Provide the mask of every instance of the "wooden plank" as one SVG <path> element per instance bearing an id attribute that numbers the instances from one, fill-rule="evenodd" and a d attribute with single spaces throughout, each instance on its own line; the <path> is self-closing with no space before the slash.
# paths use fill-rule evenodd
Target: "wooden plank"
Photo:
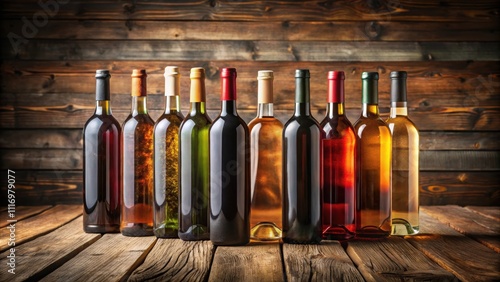
<path id="1" fill-rule="evenodd" d="M 142 263 L 155 243 L 156 237 L 152 236 L 146 237 L 127 237 L 120 234 L 105 234 L 96 242 L 63 265 L 44 277 L 41 281 L 124 281 L 136 267 Z"/>
<path id="2" fill-rule="evenodd" d="M 0 150 L 1 169 L 10 169 L 14 170 L 21 169 L 47 169 L 51 170 L 74 169 L 82 169 L 83 155 L 82 150 L 74 149 L 67 150 L 63 149 L 12 149 L 10 150 Z"/>
<path id="3" fill-rule="evenodd" d="M 378 241 L 361 241 L 359 240 L 349 241 L 347 247 L 347 252 L 349 256 L 357 266 L 366 281 L 443 281 L 455 281 L 456 279 L 452 274 L 438 266 L 423 254 L 414 248 L 412 245 L 401 238 L 395 237 L 390 238 Z"/>
<path id="4" fill-rule="evenodd" d="M 500 55 L 497 51 L 500 47 L 500 42 L 361 42 L 289 41 L 256 41 L 246 40 L 236 41 L 220 40 L 216 41 L 200 40 L 193 41 L 123 40 L 114 40 L 110 49 L 110 41 L 104 40 L 93 40 L 89 41 L 33 39 L 26 44 L 19 47 L 16 51 L 6 39 L 1 41 L 1 54 L 3 58 L 10 60 L 14 59 L 25 60 L 147 60 L 153 58 L 157 60 L 207 60 L 264 61 L 327 61 L 331 62 L 342 61 L 346 62 L 357 61 L 363 62 L 368 61 L 386 62 L 391 61 L 466 61 L 470 60 L 487 61 L 500 61 Z"/>
<path id="5" fill-rule="evenodd" d="M 38 214 L 52 207 L 51 205 L 37 206 L 21 206 L 17 204 L 16 205 L 14 211 L 14 217 L 10 217 L 9 215 L 10 213 L 6 211 L 7 212 L 2 212 L 0 218 L 0 228 L 9 225 L 8 219 L 9 220 L 13 220 L 20 221 Z M 20 193 L 15 196 L 24 197 Z"/>
<path id="6" fill-rule="evenodd" d="M 183 241 L 179 239 L 159 239 L 145 260 L 131 275 L 127 281 L 205 281 L 207 280 L 214 251 L 214 245 L 209 241 Z"/>
<path id="7" fill-rule="evenodd" d="M 461 233 L 478 241 L 499 253 L 500 253 L 500 222 L 484 217 L 456 205 L 449 205 L 447 206 L 425 206 L 421 207 L 422 210 L 431 216 L 448 225 Z"/>
<path id="8" fill-rule="evenodd" d="M 82 214 L 82 205 L 57 205 L 55 207 L 45 211 L 35 217 L 31 217 L 15 223 L 15 240 L 16 246 L 31 240 L 37 237 L 45 234 L 53 230 L 58 228 Z M 10 230 L 6 228 L 2 228 L 0 231 L 0 251 L 3 251 L 9 248 L 7 243 L 10 237 Z"/>
<path id="9" fill-rule="evenodd" d="M 269 243 L 271 244 L 251 242 L 249 245 L 241 247 L 217 247 L 212 264 L 208 281 L 284 281 L 281 255 L 280 248 L 278 243 Z"/>
<path id="10" fill-rule="evenodd" d="M 424 131 L 420 131 L 420 150 L 496 150 L 500 150 L 500 143 L 497 141 L 500 140 L 500 131 L 492 132 L 455 132 L 443 131 L 435 132 L 437 131 L 430 132 Z"/>
<path id="11" fill-rule="evenodd" d="M 500 221 L 500 207 L 498 206 L 467 206 L 465 208 L 482 216 L 498 221 Z"/>
<path id="12" fill-rule="evenodd" d="M 477 22 L 469 25 L 458 22 L 443 23 L 439 22 L 414 22 L 380 21 L 373 22 L 357 21 L 280 21 L 252 22 L 234 21 L 229 24 L 222 21 L 170 21 L 166 25 L 164 21 L 146 20 L 116 20 L 106 21 L 89 19 L 81 21 L 52 19 L 44 27 L 39 29 L 36 35 L 36 39 L 111 40 L 125 39 L 130 40 L 251 40 L 316 41 L 365 41 L 369 40 L 394 41 L 496 41 L 500 34 L 500 30 L 494 21 Z M 6 37 L 10 31 L 21 36 L 24 23 L 17 19 L 3 21 L 3 28 L 0 32 L 1 37 Z M 247 31 L 242 34 L 241 30 Z M 203 25 L 203 29 L 198 28 Z"/>
<path id="13" fill-rule="evenodd" d="M 351 261 L 338 241 L 328 241 L 324 240 L 320 245 L 305 245 L 283 244 L 283 260 L 285 268 L 287 281 L 365 281 Z"/>
<path id="14" fill-rule="evenodd" d="M 420 169 L 430 171 L 456 170 L 457 171 L 496 171 L 500 170 L 500 151 L 420 151 Z M 472 165 L 471 163 L 476 163 Z"/>
<path id="15" fill-rule="evenodd" d="M 500 275 L 498 267 L 500 260 L 499 254 L 476 241 L 461 234 L 445 224 L 432 217 L 422 210 L 420 213 L 420 223 L 421 229 L 419 234 L 414 236 L 407 236 L 405 239 L 415 247 L 437 263 L 443 268 L 453 274 L 462 281 L 491 281 L 497 279 Z"/>
<path id="16" fill-rule="evenodd" d="M 82 217 L 79 217 L 48 234 L 39 237 L 16 248 L 15 254 L 17 259 L 14 279 L 17 281 L 37 281 L 60 266 L 93 243 L 98 240 L 101 236 L 100 234 L 87 234 L 82 231 L 83 222 Z M 12 277 L 5 275 L 1 275 L 0 281 L 11 281 Z M 1 254 L 2 257 L 6 257 L 10 251 L 8 250 Z"/>
<path id="17" fill-rule="evenodd" d="M 182 20 L 253 21 L 282 21 L 286 20 L 305 21 L 381 21 L 416 21 L 420 22 L 433 21 L 456 22 L 478 22 L 496 20 L 497 4 L 494 0 L 476 1 L 472 3 L 465 1 L 449 2 L 421 1 L 403 1 L 381 2 L 350 1 L 346 0 L 327 2 L 321 0 L 307 1 L 262 1 L 166 1 L 122 3 L 108 0 L 97 3 L 82 1 L 70 1 L 60 5 L 56 17 L 60 19 L 137 19 L 160 20 Z M 16 19 L 22 16 L 29 16 L 40 10 L 40 6 L 30 0 L 16 1 L 3 1 L 2 18 Z"/>
<path id="18" fill-rule="evenodd" d="M 451 171 L 420 171 L 420 201 L 421 205 L 445 205 L 449 204 L 466 205 L 497 205 L 500 200 L 500 174 L 497 172 L 478 172 L 465 171 L 461 172 Z"/>

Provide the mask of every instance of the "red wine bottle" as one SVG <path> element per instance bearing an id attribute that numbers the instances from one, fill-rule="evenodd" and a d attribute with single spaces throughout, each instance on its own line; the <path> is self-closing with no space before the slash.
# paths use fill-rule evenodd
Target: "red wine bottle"
<path id="1" fill-rule="evenodd" d="M 321 227 L 320 154 L 321 131 L 318 123 L 312 116 L 310 112 L 310 75 L 308 69 L 300 69 L 295 72 L 296 84 L 295 113 L 284 126 L 283 135 L 283 230 L 282 236 L 285 243 L 318 243 L 322 240 Z"/>
<path id="2" fill-rule="evenodd" d="M 221 73 L 221 99 L 222 108 L 220 114 L 214 121 L 210 129 L 210 188 L 211 202 L 210 239 L 214 245 L 243 245 L 249 243 L 250 229 L 249 222 L 250 200 L 250 160 L 249 131 L 247 125 L 238 115 L 236 105 L 236 68 L 222 68 Z"/>
<path id="3" fill-rule="evenodd" d="M 110 74 L 108 70 L 96 70 L 96 108 L 92 117 L 86 122 L 83 132 L 83 199 L 84 206 L 83 217 L 83 227 L 85 232 L 100 233 L 115 232 L 119 232 L 120 222 L 121 194 L 120 196 L 121 178 L 121 144 L 120 139 L 121 131 L 121 127 L 117 120 L 112 115 L 110 104 Z"/>
<path id="4" fill-rule="evenodd" d="M 345 115 L 344 100 L 344 71 L 330 71 L 328 74 L 328 100 L 326 116 L 320 124 L 320 126 L 324 133 L 324 137 L 321 142 L 322 156 L 322 217 L 323 239 L 329 239 L 341 240 L 353 238 L 355 230 L 354 220 L 355 204 L 357 139 L 352 125 Z"/>

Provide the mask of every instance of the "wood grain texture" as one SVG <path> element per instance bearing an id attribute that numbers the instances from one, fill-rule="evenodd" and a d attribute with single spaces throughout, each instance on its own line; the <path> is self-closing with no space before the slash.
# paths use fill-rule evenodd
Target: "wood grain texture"
<path id="1" fill-rule="evenodd" d="M 15 217 L 11 218 L 9 216 L 9 212 L 2 212 L 0 218 L 0 228 L 9 225 L 8 220 L 12 220 L 14 219 L 18 221 L 25 219 L 38 214 L 52 207 L 52 206 L 48 205 L 26 206 L 19 206 L 19 204 L 16 204 L 15 209 L 15 214 L 14 212 Z"/>
<path id="2" fill-rule="evenodd" d="M 223 0 L 207 1 L 171 1 L 138 2 L 128 1 L 124 3 L 107 0 L 96 4 L 84 1 L 70 1 L 60 6 L 61 10 L 57 14 L 58 19 L 132 19 L 163 20 L 181 20 L 256 21 L 280 21 L 284 20 L 307 21 L 414 21 L 425 22 L 429 21 L 450 22 L 480 22 L 498 19 L 498 6 L 494 0 L 483 0 L 472 3 L 464 1 L 451 2 L 419 1 L 368 1 L 357 0 L 327 1 L 317 0 L 304 2 L 291 0 L 271 2 L 267 1 L 227 1 Z M 39 5 L 29 0 L 17 1 L 9 0 L 3 2 L 2 18 L 17 18 L 24 15 L 31 15 L 40 9 Z"/>
<path id="3" fill-rule="evenodd" d="M 129 277 L 128 281 L 207 281 L 213 254 L 215 249 L 213 245 L 210 241 L 195 241 L 189 242 L 178 239 L 158 239 L 155 245 L 148 255 L 146 259 Z"/>
<path id="4" fill-rule="evenodd" d="M 476 213 L 482 216 L 498 221 L 500 221 L 500 207 L 498 206 L 467 206 L 466 209 Z"/>
<path id="5" fill-rule="evenodd" d="M 351 261 L 338 241 L 324 241 L 319 245 L 305 245 L 283 244 L 283 256 L 287 281 L 364 281 L 363 278 Z"/>
<path id="6" fill-rule="evenodd" d="M 48 233 L 74 219 L 82 214 L 82 205 L 58 205 L 43 212 L 35 217 L 28 218 L 15 223 L 15 239 L 16 247 L 41 235 Z M 4 228 L 0 228 L 0 252 L 10 248 L 7 244 L 8 240 L 10 237 L 10 229 Z"/>
<path id="7" fill-rule="evenodd" d="M 46 275 L 59 267 L 100 238 L 101 234 L 87 234 L 82 231 L 83 222 L 82 217 L 78 218 L 53 231 L 46 235 L 38 237 L 32 241 L 28 242 L 17 248 L 15 253 L 17 258 L 15 281 L 37 281 Z M 0 281 L 11 281 L 12 278 L 6 275 L 1 275 Z M 0 254 L 3 258 L 9 254 L 8 250 Z"/>
<path id="8" fill-rule="evenodd" d="M 366 281 L 426 281 L 430 280 L 437 281 L 457 281 L 454 276 L 437 265 L 424 255 L 415 249 L 412 245 L 401 238 L 395 237 L 390 238 L 377 241 L 373 240 L 361 241 L 357 240 L 348 242 L 347 251 L 349 256 L 357 266 Z"/>
<path id="9" fill-rule="evenodd" d="M 118 281 L 125 280 L 136 267 L 143 262 L 145 258 L 155 243 L 156 238 L 152 236 L 146 237 L 127 237 L 120 234 L 105 234 L 96 242 L 63 265 L 43 278 L 41 281 Z"/>
<path id="10" fill-rule="evenodd" d="M 500 260 L 499 254 L 476 241 L 461 234 L 450 227 L 446 224 L 432 217 L 422 210 L 420 213 L 420 234 L 413 236 L 408 236 L 404 238 L 420 251 L 433 260 L 443 268 L 453 274 L 462 281 L 491 281 L 497 279 L 500 274 L 498 267 Z"/>
<path id="11" fill-rule="evenodd" d="M 480 242 L 486 246 L 500 253 L 500 222 L 486 217 L 481 216 L 461 207 L 454 205 L 447 205 L 449 206 L 421 207 L 424 212 L 444 223 L 445 223 L 459 232 Z"/>
<path id="12" fill-rule="evenodd" d="M 0 53 L 4 59 L 35 60 L 146 60 L 150 58 L 161 60 L 198 60 L 272 61 L 342 61 L 346 62 L 357 61 L 363 62 L 368 61 L 389 62 L 394 61 L 455 61 L 459 60 L 486 61 L 500 61 L 500 55 L 497 51 L 500 47 L 500 42 L 369 42 L 355 41 L 351 42 L 297 41 L 252 41 L 248 40 L 236 41 L 220 40 L 216 41 L 200 40 L 195 41 L 119 40 L 113 41 L 113 48 L 110 48 L 109 41 L 99 40 L 84 41 L 64 40 L 50 40 L 39 39 L 31 41 L 27 44 L 19 46 L 18 50 L 14 50 L 10 42 L 5 40 L 0 41 L 1 47 Z"/>
<path id="13" fill-rule="evenodd" d="M 212 264 L 208 281 L 216 282 L 217 281 L 280 281 L 284 281 L 281 255 L 280 248 L 278 243 L 264 244 L 252 242 L 249 245 L 240 247 L 226 247 L 220 246 L 216 249 Z"/>

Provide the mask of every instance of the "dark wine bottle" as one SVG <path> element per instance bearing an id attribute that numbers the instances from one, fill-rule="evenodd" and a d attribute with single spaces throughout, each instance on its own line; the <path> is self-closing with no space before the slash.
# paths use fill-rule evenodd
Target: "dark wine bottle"
<path id="1" fill-rule="evenodd" d="M 322 134 L 318 123 L 312 116 L 310 112 L 310 75 L 308 69 L 298 69 L 295 73 L 296 84 L 295 113 L 284 126 L 283 135 L 283 239 L 284 243 L 318 243 L 322 240 L 321 227 L 321 220 L 320 159 L 320 145 Z"/>
<path id="2" fill-rule="evenodd" d="M 110 74 L 108 70 L 97 70 L 95 75 L 96 79 L 96 108 L 94 114 L 86 123 L 83 130 L 83 201 L 84 205 L 83 218 L 83 227 L 85 232 L 100 233 L 115 232 L 119 232 L 120 222 L 121 194 L 121 144 L 120 139 L 121 131 L 121 127 L 117 120 L 112 115 L 110 104 Z"/>
<path id="3" fill-rule="evenodd" d="M 236 107 L 236 68 L 222 68 L 221 73 L 221 100 L 222 108 L 220 114 L 214 121 L 210 129 L 210 189 L 211 201 L 210 240 L 216 245 L 243 245 L 249 243 L 250 229 L 249 222 L 250 200 L 250 158 L 249 131 L 247 125 L 238 115 Z"/>
<path id="4" fill-rule="evenodd" d="M 344 98 L 344 71 L 330 71 L 328 74 L 328 96 L 327 113 L 320 125 L 324 133 L 324 137 L 321 142 L 322 156 L 322 206 L 323 238 L 326 239 L 345 240 L 354 237 L 355 229 L 354 221 L 356 180 L 356 169 L 357 139 L 352 125 L 345 115 Z"/>

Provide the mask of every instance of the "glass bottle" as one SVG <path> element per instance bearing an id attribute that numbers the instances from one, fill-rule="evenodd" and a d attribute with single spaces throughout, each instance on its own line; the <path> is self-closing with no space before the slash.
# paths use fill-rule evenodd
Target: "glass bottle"
<path id="1" fill-rule="evenodd" d="M 108 70 L 97 70 L 95 75 L 96 79 L 96 108 L 94 114 L 86 123 L 83 130 L 83 200 L 84 204 L 83 219 L 83 227 L 85 232 L 100 233 L 119 232 L 120 222 L 121 194 L 120 196 L 121 178 L 121 144 L 120 139 L 121 127 L 117 120 L 112 115 L 110 104 L 110 74 Z"/>
<path id="2" fill-rule="evenodd" d="M 214 121 L 210 129 L 210 188 L 211 202 L 210 239 L 214 245 L 243 245 L 249 243 L 250 229 L 249 223 L 250 201 L 250 158 L 249 131 L 247 126 L 237 113 L 236 102 L 236 68 L 223 68 L 220 75 L 221 79 L 221 113 Z"/>
<path id="3" fill-rule="evenodd" d="M 328 74 L 328 100 L 326 116 L 320 124 L 324 134 L 324 138 L 321 143 L 322 157 L 322 221 L 323 239 L 345 240 L 354 237 L 355 232 L 354 217 L 355 208 L 356 176 L 356 167 L 357 141 L 353 126 L 347 118 L 345 114 L 344 99 L 344 82 L 345 76 L 343 71 L 330 71 Z"/>
<path id="4" fill-rule="evenodd" d="M 251 238 L 257 240 L 276 240 L 281 238 L 282 214 L 282 199 L 281 195 L 282 191 L 282 135 L 283 125 L 279 120 L 274 117 L 273 106 L 273 72 L 269 70 L 263 70 L 258 72 L 258 102 L 257 115 L 248 125 L 250 133 L 251 163 L 251 210 L 250 214 Z"/>
<path id="5" fill-rule="evenodd" d="M 419 233 L 419 133 L 414 123 L 408 118 L 406 81 L 407 73 L 403 71 L 394 71 L 390 73 L 391 83 L 391 103 L 390 116 L 386 121 L 392 133 L 392 235 L 411 235 Z"/>
<path id="6" fill-rule="evenodd" d="M 362 72 L 362 112 L 360 117 L 354 125 L 355 131 L 359 139 L 359 184 L 357 193 L 356 212 L 356 237 L 376 238 L 389 236 L 391 232 L 391 183 L 392 141 L 390 129 L 384 121 L 379 117 L 378 98 L 378 80 L 379 76 L 377 72 Z"/>
<path id="7" fill-rule="evenodd" d="M 167 66 L 164 73 L 165 81 L 165 111 L 158 119 L 155 124 L 154 131 L 154 191 L 154 233 L 156 237 L 165 238 L 174 238 L 178 236 L 178 223 L 179 183 L 178 179 L 179 171 L 178 167 L 179 151 L 178 135 L 181 122 L 184 118 L 180 110 L 180 77 L 179 68 L 174 66 Z"/>
<path id="8" fill-rule="evenodd" d="M 131 113 L 126 119 L 123 125 L 123 166 L 122 173 L 123 177 L 122 206 L 121 224 L 120 229 L 122 234 L 126 236 L 146 236 L 153 235 L 153 136 L 153 132 L 154 122 L 149 115 L 147 111 L 147 106 L 146 71 L 134 69 L 132 75 L 132 108 Z"/>
<path id="9" fill-rule="evenodd" d="M 180 189 L 180 198 L 179 237 L 183 240 L 209 240 L 209 212 L 210 182 L 209 167 L 210 163 L 209 158 L 209 129 L 211 124 L 211 120 L 206 111 L 205 72 L 203 68 L 192 68 L 190 74 L 191 85 L 190 90 L 190 109 L 180 128 L 179 138 L 180 150 L 179 167 Z"/>
<path id="10" fill-rule="evenodd" d="M 308 69 L 298 69 L 295 73 L 296 84 L 295 113 L 286 123 L 283 130 L 283 230 L 282 236 L 285 243 L 318 243 L 322 240 L 321 227 L 321 191 L 320 183 L 321 177 L 320 166 L 320 146 L 322 135 L 318 122 L 313 118 L 310 112 L 310 75 Z"/>

